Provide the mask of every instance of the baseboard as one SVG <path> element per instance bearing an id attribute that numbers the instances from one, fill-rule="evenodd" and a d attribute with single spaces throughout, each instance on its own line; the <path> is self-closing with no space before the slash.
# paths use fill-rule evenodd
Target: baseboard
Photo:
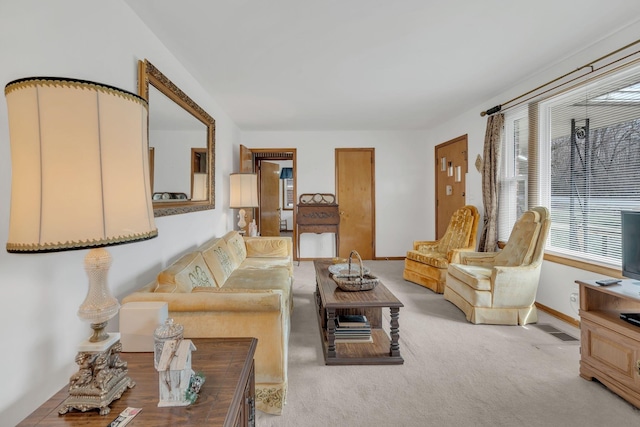
<path id="1" fill-rule="evenodd" d="M 400 257 L 375 257 L 375 260 L 403 260 L 407 257 L 403 256 L 398 256 Z"/>
<path id="2" fill-rule="evenodd" d="M 538 309 L 545 312 L 550 315 L 559 319 L 577 328 L 580 328 L 580 321 L 569 316 L 565 314 L 551 308 L 537 302 L 536 301 L 535 305 Z"/>

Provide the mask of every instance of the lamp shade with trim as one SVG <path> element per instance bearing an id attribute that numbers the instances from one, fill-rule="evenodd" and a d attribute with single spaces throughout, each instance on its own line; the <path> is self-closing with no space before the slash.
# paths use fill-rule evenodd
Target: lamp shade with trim
<path id="1" fill-rule="evenodd" d="M 83 80 L 51 77 L 35 77 L 9 82 L 5 88 L 9 123 L 12 171 L 10 223 L 7 247 L 8 252 L 41 252 L 101 247 L 149 239 L 157 236 L 151 194 L 149 167 L 147 127 L 148 107 L 147 101 L 132 93 L 110 86 Z"/>

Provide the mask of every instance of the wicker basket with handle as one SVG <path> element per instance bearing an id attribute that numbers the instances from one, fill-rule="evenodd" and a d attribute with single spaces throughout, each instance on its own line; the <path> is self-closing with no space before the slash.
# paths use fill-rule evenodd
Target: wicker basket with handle
<path id="1" fill-rule="evenodd" d="M 369 274 L 365 274 L 363 268 L 362 260 L 359 254 L 356 250 L 352 250 L 349 255 L 348 264 L 349 267 L 347 271 L 351 272 L 352 257 L 356 255 L 359 262 L 360 271 L 359 275 L 348 275 L 344 276 L 338 275 L 333 275 L 333 279 L 341 290 L 346 291 L 365 291 L 374 289 L 379 282 L 379 280 L 376 276 Z"/>

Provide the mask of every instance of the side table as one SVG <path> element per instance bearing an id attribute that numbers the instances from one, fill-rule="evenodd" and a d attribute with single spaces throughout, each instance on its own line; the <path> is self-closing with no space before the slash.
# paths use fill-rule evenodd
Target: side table
<path id="1" fill-rule="evenodd" d="M 68 386 L 64 387 L 19 424 L 19 426 L 106 426 L 128 407 L 142 408 L 141 412 L 130 422 L 129 426 L 159 425 L 202 426 L 219 426 L 230 427 L 255 425 L 255 390 L 254 355 L 258 340 L 254 338 L 200 338 L 192 340 L 197 349 L 192 354 L 192 364 L 194 371 L 203 373 L 206 378 L 195 403 L 189 406 L 179 407 L 158 407 L 159 395 L 158 374 L 154 368 L 154 353 L 122 353 L 122 359 L 128 363 L 129 375 L 136 383 L 134 387 L 126 391 L 120 399 L 116 400 L 110 405 L 111 411 L 108 415 L 100 416 L 97 410 L 84 412 L 72 411 L 64 415 L 58 415 L 58 409 L 68 395 Z"/>

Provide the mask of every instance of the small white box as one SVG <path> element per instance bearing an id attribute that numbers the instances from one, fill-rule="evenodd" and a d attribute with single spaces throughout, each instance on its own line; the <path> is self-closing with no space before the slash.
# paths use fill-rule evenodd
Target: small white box
<path id="1" fill-rule="evenodd" d="M 119 319 L 122 348 L 122 352 L 154 352 L 154 333 L 156 328 L 165 322 L 168 317 L 168 303 L 164 302 L 130 302 L 123 305 L 120 310 Z"/>

